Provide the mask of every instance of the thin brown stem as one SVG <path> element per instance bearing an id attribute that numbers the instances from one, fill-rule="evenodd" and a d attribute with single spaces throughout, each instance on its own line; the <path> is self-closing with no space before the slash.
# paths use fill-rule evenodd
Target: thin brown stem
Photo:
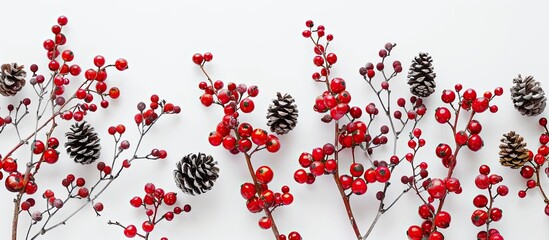
<path id="1" fill-rule="evenodd" d="M 261 187 L 255 175 L 253 166 L 251 162 L 251 157 L 248 153 L 244 153 L 246 161 L 247 166 L 251 177 L 252 177 L 256 190 L 257 195 L 261 195 Z M 272 224 L 271 229 L 275 237 L 275 240 L 278 240 L 280 235 L 274 218 L 272 215 L 271 210 L 266 206 L 262 206 L 263 210 L 264 210 L 267 217 L 271 220 Z"/>
<path id="2" fill-rule="evenodd" d="M 544 202 L 547 204 L 549 204 L 549 199 L 544 190 L 541 184 L 540 180 L 540 167 L 539 165 L 536 169 L 535 173 L 536 177 L 536 185 L 539 189 L 542 194 L 542 195 L 544 198 Z"/>
<path id="3" fill-rule="evenodd" d="M 340 163 L 338 158 L 339 154 L 336 150 L 334 158 L 337 163 L 337 167 L 335 172 L 333 175 L 333 179 L 337 186 L 343 202 L 345 207 L 348 218 L 351 225 L 358 240 L 362 240 L 362 236 L 359 229 L 357 224 L 351 207 L 350 202 L 349 196 L 347 196 L 343 187 L 339 179 L 339 167 Z M 339 123 L 340 122 L 336 121 L 334 127 L 334 138 L 335 148 L 338 149 L 339 147 L 339 143 L 338 139 L 339 135 Z"/>

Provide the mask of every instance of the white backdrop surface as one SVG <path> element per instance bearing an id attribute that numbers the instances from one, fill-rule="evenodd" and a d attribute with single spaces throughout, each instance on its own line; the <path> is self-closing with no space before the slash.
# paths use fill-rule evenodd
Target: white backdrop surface
<path id="1" fill-rule="evenodd" d="M 153 233 L 155 239 L 165 236 L 172 239 L 272 239 L 272 232 L 259 229 L 257 221 L 261 215 L 248 213 L 239 192 L 239 185 L 250 180 L 242 156 L 234 156 L 220 148 L 209 146 L 207 137 L 221 117 L 221 109 L 204 108 L 198 100 L 201 92 L 196 85 L 205 78 L 191 60 L 193 53 L 211 51 L 215 58 L 208 68 L 213 78 L 259 86 L 260 94 L 256 99 L 256 112 L 241 117 L 255 126 L 264 126 L 266 108 L 277 91 L 292 93 L 301 112 L 296 130 L 281 138 L 282 150 L 275 154 L 259 153 L 253 162 L 257 166 L 268 164 L 276 171 L 272 189 L 288 184 L 296 200 L 291 206 L 278 209 L 274 213 L 280 232 L 299 231 L 305 239 L 353 239 L 354 234 L 347 221 L 342 202 L 331 178 L 321 176 L 313 186 L 298 185 L 293 179 L 293 173 L 299 166 L 297 160 L 300 153 L 322 145 L 332 139 L 332 129 L 318 120 L 320 115 L 312 111 L 313 100 L 324 89 L 309 78 L 316 69 L 312 64 L 313 46 L 300 35 L 308 18 L 326 26 L 326 31 L 335 35 L 331 48 L 339 57 L 332 74 L 346 79 L 355 105 L 362 106 L 376 100 L 358 74 L 358 68 L 369 61 L 378 62 L 377 52 L 387 42 L 398 42 L 393 54 L 407 69 L 412 58 L 419 52 L 430 52 L 437 75 L 437 92 L 427 101 L 428 117 L 421 122 L 428 145 L 418 156 L 430 164 L 432 175 L 441 177 L 445 172 L 432 150 L 440 142 L 451 142 L 450 130 L 433 121 L 433 110 L 441 104 L 439 98 L 442 89 L 452 88 L 456 82 L 483 92 L 501 85 L 507 91 L 495 101 L 500 110 L 496 115 L 482 114 L 478 118 L 483 124 L 484 148 L 478 152 L 462 151 L 455 175 L 461 180 L 464 190 L 462 195 L 451 195 L 445 207 L 452 215 L 452 226 L 443 232 L 448 239 L 475 239 L 478 229 L 471 224 L 472 198 L 481 191 L 474 187 L 474 178 L 481 163 L 491 165 L 492 171 L 502 175 L 511 192 L 507 197 L 497 199 L 496 205 L 504 210 L 503 219 L 493 225 L 508 239 L 547 239 L 549 235 L 549 218 L 543 213 L 544 205 L 539 193 L 530 193 L 525 200 L 515 197 L 524 184 L 517 171 L 499 166 L 497 153 L 501 134 L 513 129 L 525 136 L 534 150 L 541 129 L 537 125 L 537 118 L 525 118 L 513 109 L 508 90 L 516 74 L 533 75 L 545 86 L 549 86 L 546 57 L 549 52 L 547 3 L 542 1 L 243 1 L 5 1 L 0 16 L 3 32 L 0 41 L 0 63 L 17 62 L 28 66 L 35 62 L 43 69 L 48 68 L 42 42 L 51 36 L 50 28 L 60 14 L 69 17 L 69 24 L 64 30 L 68 40 L 65 46 L 75 52 L 75 60 L 85 69 L 91 67 L 93 57 L 98 53 L 113 61 L 122 56 L 129 61 L 130 69 L 124 72 L 111 74 L 109 82 L 122 90 L 122 97 L 107 110 L 93 114 L 89 119 L 99 131 L 104 143 L 103 151 L 106 157 L 112 150 L 105 128 L 123 122 L 131 133 L 137 132 L 132 122 L 136 102 L 147 100 L 153 92 L 182 107 L 181 115 L 163 118 L 146 141 L 144 149 L 156 147 L 168 150 L 168 160 L 136 163 L 115 182 L 100 199 L 106 205 L 102 217 L 95 217 L 91 208 L 83 211 L 64 226 L 45 235 L 42 239 L 124 239 L 121 228 L 106 225 L 108 219 L 140 225 L 145 215 L 128 204 L 130 197 L 142 194 L 144 184 L 151 181 L 167 190 L 177 190 L 171 176 L 176 161 L 188 153 L 205 152 L 214 156 L 222 170 L 213 190 L 196 198 L 179 194 L 179 204 L 190 203 L 193 209 L 190 213 L 158 226 Z M 381 219 L 371 239 L 404 239 L 407 226 L 422 223 L 417 214 L 418 198 L 408 193 Z M 44 169 L 39 178 L 39 193 L 49 186 L 60 187 L 59 181 L 69 172 L 92 179 L 97 175 L 92 167 L 76 166 L 64 153 L 58 164 Z M 353 198 L 353 206 L 363 232 L 377 211 L 373 190 L 364 196 Z M 1 239 L 9 239 L 13 195 L 2 189 L 0 196 L 3 216 L 0 220 Z M 0 139 L 0 152 L 5 154 L 15 142 L 15 135 L 7 130 Z M 392 84 L 402 96 L 408 94 L 404 75 Z M 5 112 L 5 105 L 33 92 L 27 89 L 14 99 L 0 99 L 0 106 Z M 399 181 L 396 177 L 392 197 L 400 190 Z M 56 134 L 62 140 L 65 124 L 60 126 Z M 28 226 L 23 216 L 21 231 Z M 400 154 L 406 151 L 401 144 Z"/>

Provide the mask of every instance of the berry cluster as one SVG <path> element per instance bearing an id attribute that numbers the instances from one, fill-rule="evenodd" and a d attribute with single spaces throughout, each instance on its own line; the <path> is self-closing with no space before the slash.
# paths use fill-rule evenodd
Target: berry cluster
<path id="1" fill-rule="evenodd" d="M 346 81 L 341 78 L 330 78 L 330 69 L 337 63 L 337 54 L 328 52 L 329 46 L 333 40 L 333 35 L 325 33 L 325 27 L 320 25 L 313 29 L 314 23 L 310 20 L 306 22 L 307 29 L 302 32 L 303 37 L 310 39 L 314 46 L 313 64 L 320 69 L 311 76 L 315 82 L 325 83 L 326 89 L 321 95 L 316 98 L 313 109 L 317 112 L 325 114 L 321 120 L 326 123 L 334 122 L 335 143 L 325 143 L 322 147 L 316 147 L 310 152 L 303 152 L 298 159 L 300 166 L 309 170 L 299 169 L 294 174 L 294 179 L 299 183 L 314 183 L 316 177 L 323 175 L 332 175 L 337 185 L 352 227 L 357 239 L 366 239 L 372 231 L 380 216 L 388 210 L 401 196 L 397 197 L 392 203 L 386 204 L 385 197 L 390 184 L 391 174 L 396 166 L 400 164 L 404 159 L 411 161 L 418 150 L 425 145 L 425 140 L 421 138 L 421 130 L 416 126 L 426 113 L 426 109 L 422 99 L 415 96 L 410 97 L 409 102 L 404 98 L 396 99 L 397 109 L 393 109 L 393 100 L 391 94 L 390 81 L 404 70 L 399 60 L 392 61 L 392 69 L 385 69 L 385 63 L 396 45 L 388 42 L 379 52 L 380 61 L 376 64 L 368 63 L 359 69 L 360 74 L 377 97 L 378 103 L 369 103 L 364 108 L 350 105 L 351 95 L 346 89 Z M 369 183 L 383 183 L 383 190 L 376 192 L 375 196 L 379 203 L 379 211 L 367 232 L 363 235 L 357 225 L 350 204 L 350 195 L 362 195 L 367 192 Z M 409 124 L 414 125 L 407 145 L 414 153 L 408 153 L 401 157 L 397 156 L 398 139 Z M 339 154 L 343 149 L 350 149 L 352 156 L 352 162 L 349 166 L 349 174 L 341 174 Z M 371 160 L 375 149 L 390 143 L 393 145 L 393 153 L 384 160 Z M 363 150 L 370 166 L 366 166 L 354 157 L 356 148 Z M 378 131 L 370 126 L 385 114 L 388 125 L 382 124 Z M 378 84 L 374 79 L 376 74 L 383 79 Z M 362 120 L 363 114 L 364 109 L 366 120 Z M 409 191 L 409 186 L 402 193 Z"/>
<path id="2" fill-rule="evenodd" d="M 109 221 L 108 225 L 115 225 L 123 228 L 124 235 L 128 238 L 133 238 L 137 236 L 147 240 L 157 224 L 163 220 L 172 221 L 176 215 L 178 215 L 184 212 L 190 212 L 191 206 L 187 204 L 182 207 L 176 206 L 171 210 L 162 213 L 160 210 L 161 206 L 164 204 L 170 208 L 176 204 L 177 200 L 177 194 L 173 192 L 166 192 L 161 188 L 156 188 L 153 183 L 147 183 L 144 187 L 145 194 L 143 197 L 135 196 L 128 203 L 135 208 L 144 208 L 147 219 L 140 225 L 143 233 L 139 233 L 137 227 L 132 224 L 125 226 L 118 222 Z M 168 240 L 168 237 L 161 237 L 160 240 Z"/>
<path id="3" fill-rule="evenodd" d="M 48 39 L 43 42 L 43 46 L 47 53 L 47 57 L 50 61 L 47 68 L 54 73 L 47 82 L 45 76 L 37 74 L 38 66 L 33 64 L 29 69 L 33 72 L 33 76 L 30 82 L 35 90 L 42 93 L 41 96 L 45 94 L 44 90 L 51 85 L 53 89 L 51 97 L 55 106 L 60 106 L 60 111 L 71 99 L 76 98 L 85 102 L 68 108 L 59 112 L 64 120 L 69 120 L 82 121 L 88 110 L 92 112 L 97 111 L 97 106 L 93 101 L 96 94 L 100 99 L 100 106 L 106 109 L 109 105 L 109 101 L 105 98 L 117 99 L 120 95 L 120 90 L 116 87 L 109 88 L 106 82 L 108 76 L 107 72 L 108 68 L 113 67 L 120 71 L 128 69 L 128 64 L 126 60 L 121 58 L 115 61 L 115 63 L 106 65 L 106 61 L 104 57 L 100 55 L 94 57 L 93 62 L 96 68 L 90 68 L 84 72 L 85 81 L 80 85 L 74 94 L 67 99 L 64 95 L 65 91 L 65 87 L 71 83 L 69 76 L 75 77 L 80 75 L 82 71 L 81 67 L 77 64 L 71 64 L 75 57 L 74 51 L 68 49 L 64 50 L 58 49 L 67 42 L 66 36 L 62 32 L 62 28 L 69 22 L 66 17 L 62 16 L 58 18 L 58 25 L 52 26 L 53 39 Z M 95 84 L 95 88 L 91 87 Z"/>
<path id="4" fill-rule="evenodd" d="M 438 123 L 449 125 L 453 134 L 455 143 L 454 150 L 448 143 L 441 143 L 436 147 L 435 152 L 436 156 L 440 159 L 444 167 L 448 169 L 447 174 L 444 178 L 427 178 L 428 174 L 428 165 L 422 162 L 417 165 L 412 161 L 412 168 L 415 169 L 419 166 L 423 174 L 419 180 L 412 181 L 409 183 L 423 203 L 420 209 L 425 208 L 423 215 L 420 210 L 420 216 L 425 220 L 421 226 L 414 225 L 409 228 L 407 234 L 410 239 L 415 239 L 419 240 L 427 237 L 432 240 L 444 239 L 444 235 L 437 229 L 445 229 L 449 227 L 451 222 L 451 214 L 443 210 L 443 207 L 447 196 L 451 193 L 459 194 L 463 191 L 459 179 L 452 176 L 457 163 L 457 157 L 462 147 L 466 147 L 475 153 L 483 147 L 483 142 L 480 134 L 482 127 L 479 121 L 473 119 L 476 114 L 482 113 L 489 109 L 494 114 L 498 109 L 496 105 L 489 105 L 494 97 L 502 95 L 503 91 L 500 87 L 496 88 L 493 92 L 486 92 L 481 96 L 477 96 L 476 90 L 468 89 L 462 92 L 462 84 L 456 84 L 454 90 L 443 90 L 441 97 L 442 102 L 449 105 L 449 107 L 440 107 L 435 110 L 435 118 Z M 467 118 L 468 120 L 464 129 L 459 131 L 458 126 L 459 120 L 463 115 L 464 111 L 471 112 Z M 428 194 L 427 198 L 422 195 L 425 189 Z M 438 206 L 434 207 L 434 201 L 438 201 Z M 489 181 L 485 188 L 480 189 L 485 189 L 491 185 Z"/>
<path id="5" fill-rule="evenodd" d="M 209 134 L 208 141 L 213 146 L 222 146 L 228 151 L 234 154 L 242 153 L 245 157 L 252 182 L 244 183 L 241 187 L 242 196 L 247 200 L 246 205 L 248 210 L 253 213 L 264 212 L 265 216 L 261 217 L 259 221 L 259 226 L 264 229 L 271 229 L 276 240 L 298 240 L 302 238 L 298 232 L 291 232 L 287 236 L 279 232 L 271 212 L 278 207 L 291 204 L 294 196 L 290 194 L 288 186 L 282 187 L 282 193 L 276 193 L 269 189 L 268 185 L 274 177 L 274 171 L 267 166 L 262 166 L 254 170 L 251 160 L 253 154 L 264 149 L 272 153 L 279 151 L 280 143 L 279 138 L 260 128 L 254 128 L 250 123 L 239 123 L 240 112 L 249 114 L 256 108 L 252 99 L 258 95 L 259 91 L 257 86 L 248 87 L 244 84 L 237 84 L 230 82 L 226 84 L 220 80 L 213 82 L 203 66 L 214 58 L 210 52 L 202 54 L 196 53 L 192 58 L 193 62 L 198 65 L 208 80 L 200 82 L 198 88 L 204 91 L 200 99 L 201 103 L 207 107 L 218 105 L 223 108 L 224 115 L 214 131 Z"/>
<path id="6" fill-rule="evenodd" d="M 499 221 L 502 217 L 502 209 L 493 206 L 495 199 L 499 196 L 505 196 L 510 192 L 506 185 L 498 185 L 494 194 L 493 188 L 500 183 L 503 179 L 502 177 L 496 174 L 490 174 L 490 169 L 486 164 L 479 167 L 479 174 L 475 180 L 476 187 L 482 190 L 487 190 L 488 196 L 481 194 L 477 195 L 473 200 L 473 205 L 479 209 L 474 211 L 471 217 L 472 222 L 475 226 L 480 227 L 486 224 L 486 230 L 480 231 L 477 235 L 477 239 L 482 240 L 503 240 L 503 237 L 499 234 L 498 230 L 490 228 L 490 223 Z"/>

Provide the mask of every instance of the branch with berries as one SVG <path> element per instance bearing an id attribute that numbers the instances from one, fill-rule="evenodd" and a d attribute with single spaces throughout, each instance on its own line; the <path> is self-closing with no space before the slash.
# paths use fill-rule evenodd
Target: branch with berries
<path id="1" fill-rule="evenodd" d="M 145 194 L 143 197 L 135 196 L 128 202 L 135 208 L 143 208 L 147 219 L 140 225 L 144 233 L 139 233 L 136 226 L 132 224 L 128 225 L 124 225 L 117 221 L 108 221 L 108 225 L 113 225 L 121 227 L 125 236 L 128 238 L 133 238 L 137 236 L 146 240 L 150 239 L 151 233 L 160 222 L 164 220 L 169 222 L 173 220 L 175 216 L 184 212 L 188 213 L 191 209 L 191 206 L 187 204 L 182 207 L 176 206 L 172 210 L 162 213 L 161 208 L 163 204 L 169 207 L 171 207 L 175 205 L 178 199 L 176 193 L 172 192 L 164 192 L 163 188 L 158 188 L 152 183 L 147 183 L 144 187 Z M 161 237 L 160 240 L 168 240 L 168 237 Z"/>
<path id="2" fill-rule="evenodd" d="M 454 177 L 460 151 L 466 147 L 473 152 L 480 150 L 484 144 L 480 134 L 482 130 L 482 126 L 480 122 L 474 118 L 476 115 L 488 111 L 494 113 L 498 111 L 498 106 L 490 104 L 494 97 L 499 96 L 503 94 L 503 89 L 499 86 L 492 92 L 487 91 L 482 96 L 477 96 L 477 92 L 473 89 L 468 89 L 462 92 L 462 84 L 456 84 L 453 90 L 443 90 L 441 97 L 442 102 L 448 105 L 448 107 L 440 107 L 435 110 L 435 118 L 438 123 L 447 125 L 451 128 L 451 133 L 454 139 L 454 145 L 453 149 L 448 143 L 441 143 L 436 147 L 435 152 L 436 156 L 441 159 L 442 164 L 447 170 L 446 176 L 439 178 L 427 178 L 428 174 L 428 167 L 425 163 L 414 164 L 414 161 L 410 161 L 414 174 L 409 178 L 412 188 L 423 203 L 419 208 L 420 210 L 420 217 L 424 220 L 422 224 L 409 227 L 407 234 L 410 239 L 420 240 L 427 236 L 430 239 L 444 239 L 444 235 L 438 230 L 449 228 L 451 221 L 451 214 L 443 209 L 447 198 L 453 193 L 460 194 L 463 190 L 461 186 L 460 180 Z M 486 174 L 482 174 L 476 180 L 482 179 L 482 189 L 489 186 L 491 177 L 487 177 Z M 463 117 L 467 120 L 464 128 L 460 130 L 458 124 Z M 415 176 L 415 170 L 418 166 L 425 173 L 419 177 Z M 429 209 L 428 213 L 422 214 L 421 209 Z M 496 185 L 501 180 L 492 182 Z M 494 179 L 499 179 L 494 175 Z"/>
<path id="3" fill-rule="evenodd" d="M 434 91 L 435 85 L 432 61 L 428 54 L 421 54 L 411 65 L 408 82 L 413 95 L 408 102 L 402 97 L 395 100 L 391 94 L 390 82 L 403 70 L 400 61 L 393 61 L 391 70 L 386 69 L 385 65 L 396 44 L 388 43 L 379 51 L 380 61 L 376 65 L 369 63 L 358 71 L 376 97 L 377 102 L 368 104 L 365 108 L 365 120 L 361 119 L 363 112 L 360 107 L 350 105 L 351 95 L 346 89 L 345 80 L 337 77 L 331 78 L 330 70 L 337 62 L 337 54 L 327 51 L 333 40 L 333 35 L 325 33 L 325 27 L 320 25 L 313 29 L 314 23 L 310 20 L 306 22 L 307 29 L 302 32 L 303 37 L 312 40 L 314 53 L 313 63 L 320 70 L 312 74 L 313 81 L 326 84 L 326 90 L 315 99 L 314 110 L 325 115 L 320 119 L 326 123 L 334 122 L 334 141 L 313 149 L 312 152 L 303 152 L 299 158 L 299 164 L 310 171 L 298 169 L 293 176 L 298 183 L 314 183 L 316 177 L 331 174 L 340 194 L 351 226 L 357 239 L 367 239 L 382 215 L 386 212 L 406 193 L 411 189 L 411 185 L 406 185 L 394 200 L 386 199 L 391 183 L 391 173 L 406 158 L 409 162 L 418 150 L 425 145 L 425 141 L 421 136 L 421 129 L 416 127 L 426 112 L 426 108 L 421 97 L 427 97 Z M 383 185 L 382 190 L 374 194 L 379 202 L 378 212 L 365 233 L 361 232 L 351 207 L 351 197 L 366 194 L 369 185 L 377 182 Z M 412 152 L 399 157 L 398 146 L 400 137 L 411 126 L 407 143 Z M 344 173 L 342 167 L 345 163 L 340 158 L 340 152 L 349 150 L 352 156 L 348 174 Z M 389 144 L 393 145 L 391 156 L 375 156 L 375 158 L 384 160 L 374 160 L 374 150 Z M 378 131 L 370 127 L 375 121 L 386 121 Z M 364 153 L 365 159 L 357 158 L 355 154 L 356 150 Z M 380 82 L 374 80 L 377 72 Z M 403 182 L 407 184 L 407 177 Z"/>
<path id="4" fill-rule="evenodd" d="M 31 220 L 25 232 L 25 239 L 36 239 L 50 231 L 64 225 L 78 213 L 88 205 L 92 205 L 98 216 L 105 206 L 98 199 L 105 191 L 120 175 L 123 170 L 129 168 L 134 160 L 144 159 L 153 160 L 166 158 L 167 154 L 165 150 L 154 149 L 144 155 L 138 155 L 144 137 L 161 116 L 168 114 L 178 114 L 181 110 L 179 106 L 160 100 L 158 96 L 153 95 L 148 110 L 144 102 L 138 104 L 138 112 L 134 117 L 140 136 L 134 143 L 134 148 L 126 159 L 121 156 L 130 150 L 130 141 L 122 138 L 127 128 L 121 124 L 109 128 L 108 133 L 113 136 L 115 148 L 111 162 L 98 162 L 96 167 L 99 172 L 97 181 L 86 187 L 87 180 L 69 173 L 60 183 L 67 191 L 56 193 L 45 186 L 42 194 L 45 204 L 38 204 L 39 199 L 34 197 L 38 187 L 40 169 L 56 163 L 62 156 L 58 149 L 60 144 L 55 131 L 60 121 L 75 121 L 67 133 L 65 146 L 67 154 L 76 163 L 88 166 L 97 161 L 101 155 L 101 147 L 100 140 L 93 126 L 85 120 L 87 115 L 97 111 L 99 107 L 108 109 L 110 100 L 114 100 L 120 97 L 120 90 L 116 87 L 109 87 L 107 77 L 112 68 L 122 71 L 128 68 L 126 59 L 118 59 L 112 64 L 106 64 L 105 57 L 98 55 L 93 59 L 94 67 L 83 72 L 84 79 L 77 78 L 82 74 L 81 66 L 72 62 L 75 56 L 72 50 L 61 50 L 67 40 L 62 30 L 69 20 L 64 16 L 57 18 L 57 24 L 50 28 L 55 37 L 44 41 L 43 46 L 47 52 L 49 74 L 43 75 L 38 73 L 39 67 L 33 64 L 30 68 L 32 76 L 28 82 L 36 95 L 35 102 L 26 97 L 16 105 L 7 105 L 8 116 L 0 119 L 1 132 L 6 126 L 13 126 L 19 139 L 11 149 L 3 156 L 0 167 L 6 174 L 5 183 L 7 190 L 15 194 L 12 225 L 11 240 L 17 240 L 20 216 L 28 215 Z M 1 65 L 0 82 L 0 93 L 4 96 L 14 97 L 26 84 L 26 73 L 22 65 L 13 63 Z M 62 217 L 58 215 L 66 205 L 79 199 L 80 207 Z M 16 160 L 25 146 L 29 146 L 31 154 L 26 163 Z M 23 122 L 27 125 L 34 125 L 30 130 L 21 127 Z M 4 175 L 0 171 L 0 179 Z M 35 119 L 29 119 L 33 114 Z"/>
<path id="5" fill-rule="evenodd" d="M 246 114 L 253 112 L 255 108 L 253 99 L 260 92 L 257 86 L 248 87 L 244 84 L 237 84 L 230 82 L 226 84 L 220 80 L 214 82 L 205 69 L 205 64 L 210 62 L 213 58 L 212 53 L 196 54 L 192 58 L 193 62 L 198 65 L 208 81 L 199 82 L 199 87 L 203 92 L 200 98 L 201 103 L 207 107 L 214 105 L 221 106 L 224 114 L 215 131 L 211 132 L 208 138 L 209 142 L 212 146 L 221 146 L 231 153 L 243 155 L 252 181 L 243 183 L 240 189 L 242 197 L 246 200 L 246 206 L 249 212 L 265 214 L 258 220 L 259 228 L 271 230 L 276 240 L 301 240 L 299 232 L 291 232 L 287 235 L 280 233 L 276 224 L 273 211 L 281 207 L 289 205 L 293 202 L 293 197 L 288 186 L 282 186 L 280 192 L 273 191 L 269 186 L 274 177 L 274 171 L 268 166 L 254 167 L 252 161 L 254 155 L 263 150 L 273 153 L 278 152 L 281 146 L 278 137 L 261 128 L 254 127 L 249 123 L 240 123 L 241 113 Z M 278 94 L 278 97 L 269 108 L 267 116 L 271 130 L 279 134 L 283 134 L 295 127 L 297 120 L 297 110 L 293 100 L 290 95 Z"/>

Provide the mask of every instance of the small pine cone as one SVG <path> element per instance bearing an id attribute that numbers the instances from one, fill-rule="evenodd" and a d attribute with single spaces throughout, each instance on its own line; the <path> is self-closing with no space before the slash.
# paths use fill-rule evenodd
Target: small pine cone
<path id="1" fill-rule="evenodd" d="M 270 105 L 268 110 L 267 117 L 268 121 L 267 124 L 270 128 L 271 132 L 281 135 L 285 134 L 292 130 L 296 126 L 298 115 L 298 110 L 293 97 L 289 94 L 285 94 L 277 93 L 277 99 L 273 99 L 273 104 Z"/>
<path id="2" fill-rule="evenodd" d="M 431 56 L 427 53 L 419 53 L 419 56 L 416 56 L 412 62 L 408 74 L 408 83 L 410 86 L 410 90 L 413 95 L 420 97 L 427 97 L 432 94 L 435 90 L 436 85 L 435 81 L 436 75 L 433 71 L 432 60 Z"/>
<path id="3" fill-rule="evenodd" d="M 544 96 L 544 92 L 540 85 L 540 83 L 534 80 L 533 76 L 529 76 L 523 79 L 519 73 L 518 77 L 513 80 L 514 86 L 510 89 L 511 94 L 511 98 L 515 107 L 522 115 L 529 116 L 534 116 L 538 115 L 543 112 L 546 106 L 546 97 Z"/>
<path id="4" fill-rule="evenodd" d="M 89 123 L 85 122 L 80 123 L 76 123 L 71 126 L 70 132 L 66 132 L 67 141 L 65 145 L 67 152 L 74 161 L 81 164 L 88 164 L 92 163 L 97 160 L 100 156 L 100 148 L 101 150 L 100 140 L 93 127 Z"/>
<path id="5" fill-rule="evenodd" d="M 23 69 L 24 67 L 23 65 L 19 65 L 16 63 L 9 64 L 4 64 L 0 66 L 0 94 L 4 96 L 13 96 L 17 94 L 25 85 L 26 81 L 25 82 L 26 73 Z"/>
<path id="6" fill-rule="evenodd" d="M 527 144 L 523 141 L 524 139 L 518 134 L 512 131 L 502 136 L 504 136 L 501 140 L 502 144 L 500 146 L 500 153 L 499 151 L 500 158 L 500 162 L 503 166 L 507 166 L 516 169 L 522 167 L 525 163 L 529 161 L 529 150 L 525 148 Z"/>
<path id="7" fill-rule="evenodd" d="M 219 175 L 219 169 L 217 166 L 217 161 L 214 161 L 212 156 L 202 153 L 198 153 L 198 155 L 194 154 L 190 154 L 184 157 L 176 164 L 176 168 L 174 171 L 174 177 L 177 187 L 181 189 L 184 193 L 192 195 L 197 195 L 210 191 Z"/>

